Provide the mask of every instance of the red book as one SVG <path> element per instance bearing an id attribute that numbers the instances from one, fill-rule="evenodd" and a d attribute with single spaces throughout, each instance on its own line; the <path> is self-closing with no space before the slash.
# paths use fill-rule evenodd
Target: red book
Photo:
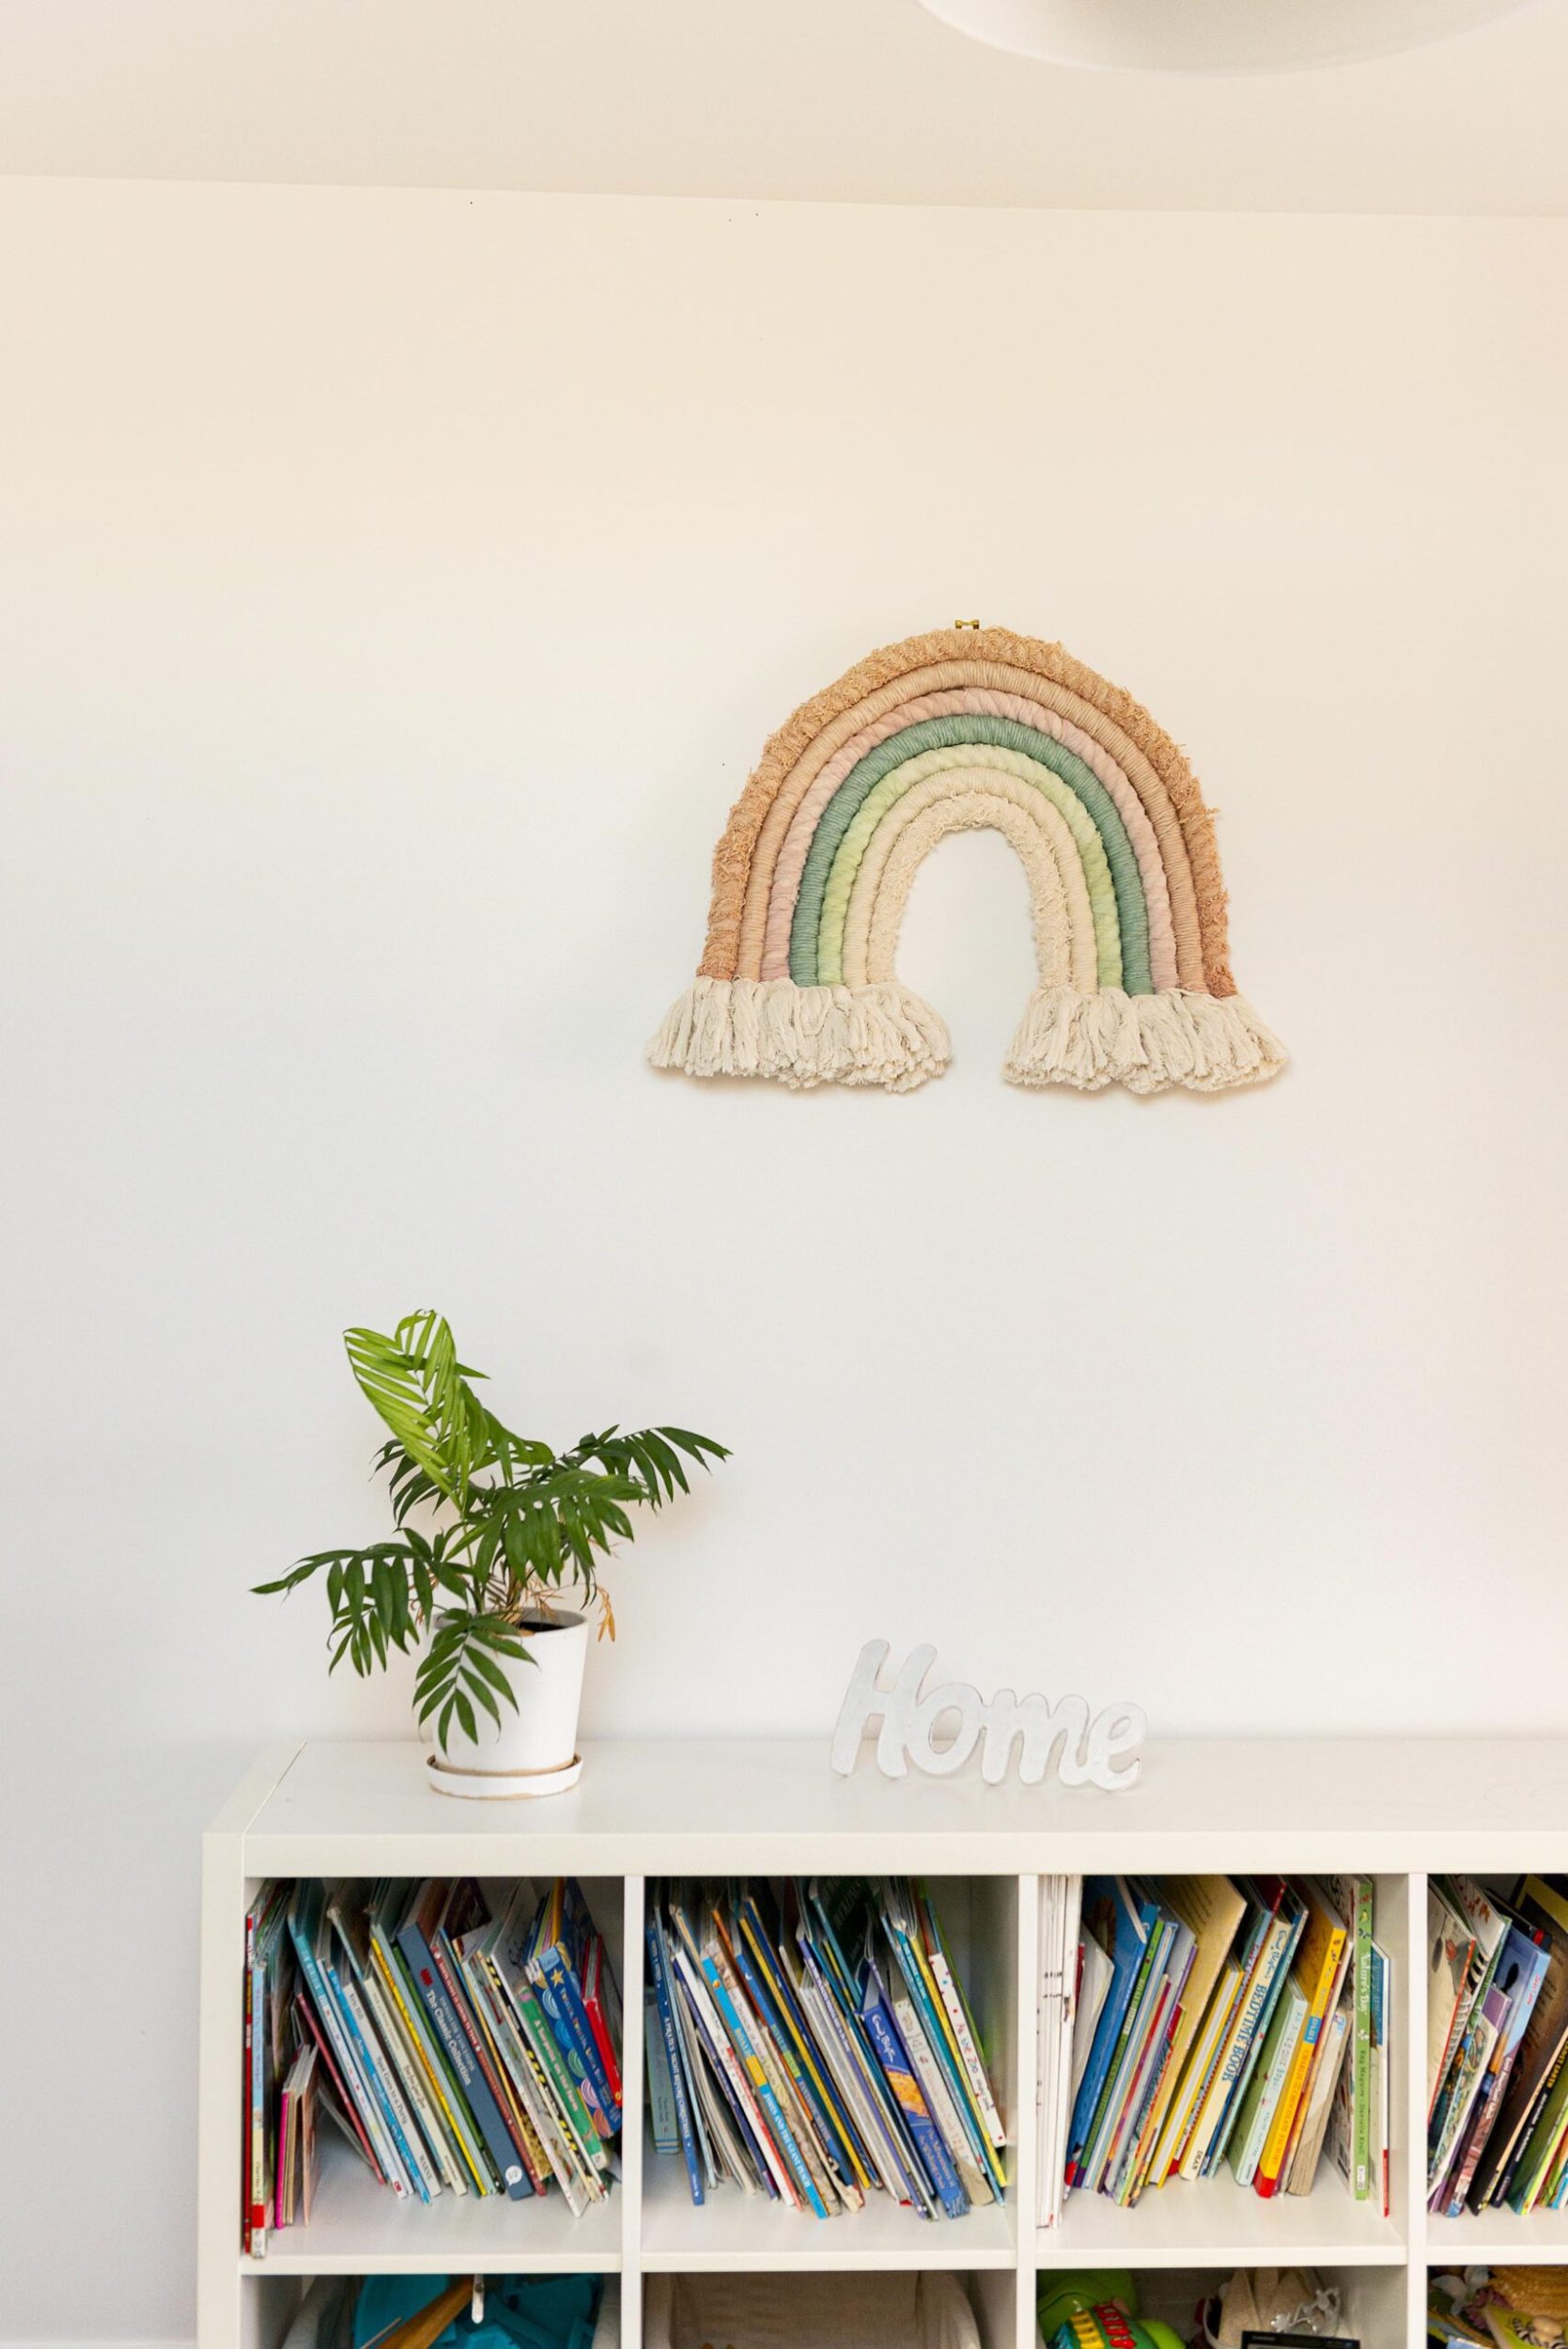
<path id="1" fill-rule="evenodd" d="M 603 1940 L 595 1930 L 589 1937 L 582 1967 L 582 2001 L 589 2024 L 616 2103 L 622 2103 L 622 2080 L 614 2049 L 612 2019 L 606 2006 L 613 2000 L 613 1984 L 606 1967 Z"/>

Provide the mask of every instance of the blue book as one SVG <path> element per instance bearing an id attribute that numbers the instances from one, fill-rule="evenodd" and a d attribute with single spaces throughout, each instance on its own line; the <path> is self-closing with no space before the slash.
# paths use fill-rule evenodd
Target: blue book
<path id="1" fill-rule="evenodd" d="M 300 1882 L 288 1913 L 288 1928 L 314 2010 L 324 2031 L 344 2085 L 388 2183 L 400 2197 L 408 2197 L 411 2188 L 375 2097 L 362 2071 L 359 2056 L 327 1974 L 325 1959 L 327 1936 L 320 1884 L 307 1880 Z"/>
<path id="2" fill-rule="evenodd" d="M 888 2002 L 885 1986 L 874 1959 L 867 1957 L 861 1999 L 861 2013 L 873 2047 L 912 2139 L 933 2192 L 948 2217 L 960 2217 L 970 2208 L 969 2197 L 928 2108 Z"/>
<path id="3" fill-rule="evenodd" d="M 881 2151 L 877 2159 L 890 2191 L 925 2216 L 934 2216 L 931 2195 L 908 2129 L 874 2051 L 861 2010 L 861 1993 L 851 1973 L 815 1881 L 799 1900 L 796 1943 L 814 1983 L 838 2023 L 853 2070 L 880 2134 Z"/>
<path id="4" fill-rule="evenodd" d="M 562 2053 L 580 2086 L 601 2136 L 613 2138 L 622 2125 L 621 2107 L 604 2065 L 581 1993 L 574 1956 L 567 1940 L 564 1910 L 564 1888 L 558 1881 L 540 1906 L 531 1937 L 527 1968 Z"/>
<path id="5" fill-rule="evenodd" d="M 327 1916 L 334 1937 L 348 1960 L 347 1973 L 341 1970 L 327 1943 L 326 1971 L 368 2081 L 411 2184 L 427 2205 L 442 2186 L 422 2148 L 410 2141 L 414 2124 L 395 2081 L 389 2076 L 387 2062 L 372 2017 L 363 2003 L 361 1988 L 366 1966 L 353 1939 L 356 1926 L 363 1931 L 363 1920 L 349 1914 L 341 1890 L 327 1903 Z"/>
<path id="6" fill-rule="evenodd" d="M 799 1998 L 802 2014 L 808 2017 L 813 2038 L 835 2071 L 835 2086 L 847 2102 L 852 2089 L 859 2101 L 854 2108 L 869 2171 L 898 2202 L 929 2216 L 929 2198 L 906 2134 L 897 2123 L 896 2112 L 855 2007 L 845 2002 L 815 1945 L 804 1912 L 797 1906 L 791 1912 L 790 1928 L 800 1971 Z"/>
<path id="7" fill-rule="evenodd" d="M 678 2130 L 693 2203 L 701 2206 L 705 2201 L 705 2186 L 694 2129 L 683 2058 L 676 2029 L 671 1986 L 660 1931 L 656 1919 L 651 1916 L 644 1933 L 660 2032 L 670 2073 Z"/>
<path id="8" fill-rule="evenodd" d="M 1082 1890 L 1083 1931 L 1092 1932 L 1111 1959 L 1112 1976 L 1097 2022 L 1067 2134 L 1065 2179 L 1069 2188 L 1081 2183 L 1085 2156 L 1131 2003 L 1144 1966 L 1150 1937 L 1158 1913 L 1157 1905 L 1137 1895 L 1127 1880 L 1120 1877 L 1092 1876 L 1085 1878 Z"/>
<path id="9" fill-rule="evenodd" d="M 860 2192 L 862 2177 L 850 2152 L 829 2083 L 814 2050 L 798 2037 L 790 2011 L 792 1996 L 771 1947 L 754 1900 L 749 1894 L 742 1900 L 732 1940 L 737 1967 L 781 2063 L 816 2127 L 824 2155 L 838 2180 L 852 2192 Z"/>
<path id="10" fill-rule="evenodd" d="M 396 1935 L 396 1943 L 449 2065 L 507 2195 L 514 2200 L 530 2199 L 535 2188 L 483 2072 L 434 1948 L 449 1888 L 435 1879 L 422 1885 Z"/>
<path id="11" fill-rule="evenodd" d="M 826 2220 L 830 2213 L 768 2077 L 743 2016 L 713 1952 L 706 1948 L 698 1954 L 701 1968 L 733 2047 L 760 2107 L 775 2146 L 782 2155 L 797 2188 L 815 2217 Z"/>
<path id="12" fill-rule="evenodd" d="M 1123 2102 L 1133 2085 L 1143 2046 L 1157 2003 L 1174 1918 L 1153 1895 L 1145 1896 L 1140 1887 L 1129 1887 L 1135 1897 L 1145 1903 L 1144 1914 L 1149 1918 L 1147 1938 L 1094 2119 L 1087 2146 L 1080 2157 L 1077 2183 L 1094 2190 L 1101 2183 L 1101 2175 L 1122 2112 Z"/>
<path id="13" fill-rule="evenodd" d="M 934 2002 L 919 1944 L 918 1928 L 907 1884 L 895 1880 L 882 1894 L 882 1922 L 899 1973 L 906 1984 L 976 2165 L 990 2184 L 999 2202 L 1005 2197 L 1005 2178 L 995 2149 L 976 2109 L 972 2089 L 951 2044 L 949 2026 Z"/>

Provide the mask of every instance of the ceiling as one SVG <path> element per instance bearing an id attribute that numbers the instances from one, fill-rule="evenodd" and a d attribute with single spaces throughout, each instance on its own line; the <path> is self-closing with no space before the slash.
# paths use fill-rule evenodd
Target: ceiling
<path id="1" fill-rule="evenodd" d="M 1560 127 L 1568 76 L 1568 0 L 1530 0 L 1515 12 L 1403 55 L 1264 79 L 1094 72 L 1010 56 L 963 38 L 911 0 L 6 0 L 0 10 L 0 173 L 513 189 L 963 205 L 1494 214 L 1568 214 L 1568 145 Z"/>

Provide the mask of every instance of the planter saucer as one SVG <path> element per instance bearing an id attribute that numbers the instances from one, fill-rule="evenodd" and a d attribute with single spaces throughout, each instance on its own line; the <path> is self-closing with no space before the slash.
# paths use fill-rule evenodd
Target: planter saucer
<path id="1" fill-rule="evenodd" d="M 583 1764 L 580 1755 L 555 1769 L 540 1771 L 502 1771 L 464 1769 L 444 1762 L 433 1751 L 426 1757 L 426 1766 L 431 1790 L 441 1795 L 458 1798 L 495 1799 L 539 1798 L 562 1794 L 576 1786 L 581 1777 Z"/>

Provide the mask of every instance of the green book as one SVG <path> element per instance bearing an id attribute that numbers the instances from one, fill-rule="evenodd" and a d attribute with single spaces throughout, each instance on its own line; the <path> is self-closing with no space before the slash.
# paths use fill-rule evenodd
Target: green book
<path id="1" fill-rule="evenodd" d="M 1227 2158 L 1239 2186 L 1250 2186 L 1253 2179 L 1309 2015 L 1311 1999 L 1293 1973 L 1285 1983 L 1277 2003 L 1252 2077 L 1240 2108 Z"/>
<path id="2" fill-rule="evenodd" d="M 1374 1921 L 1374 1890 L 1371 1876 L 1328 1876 L 1323 1880 L 1337 1906 L 1349 1922 L 1352 1933 L 1351 1994 L 1353 2036 L 1350 2056 L 1350 2188 L 1356 2201 L 1372 2199 L 1371 2116 L 1373 2081 L 1372 1977 Z"/>
<path id="3" fill-rule="evenodd" d="M 1547 2093 L 1527 2140 L 1508 2197 L 1509 2207 L 1522 2216 L 1534 2207 L 1560 2143 L 1568 2128 L 1568 2063 L 1564 2063 Z"/>

